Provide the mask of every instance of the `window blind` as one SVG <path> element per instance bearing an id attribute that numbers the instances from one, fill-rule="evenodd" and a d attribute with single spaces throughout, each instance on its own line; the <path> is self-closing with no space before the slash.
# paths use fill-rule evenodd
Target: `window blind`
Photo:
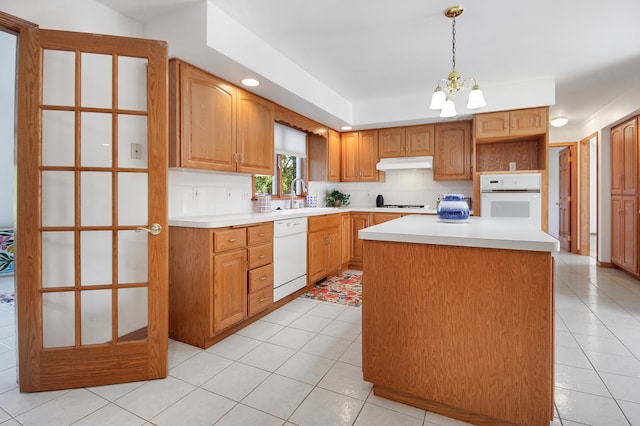
<path id="1" fill-rule="evenodd" d="M 276 122 L 274 126 L 274 148 L 276 154 L 282 154 L 299 157 L 300 158 L 306 158 L 306 133 L 281 124 Z"/>

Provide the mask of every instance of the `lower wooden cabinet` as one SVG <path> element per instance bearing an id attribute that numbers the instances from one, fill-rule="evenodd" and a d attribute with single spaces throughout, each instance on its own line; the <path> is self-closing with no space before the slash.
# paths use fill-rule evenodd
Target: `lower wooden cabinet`
<path id="1" fill-rule="evenodd" d="M 216 336 L 272 305 L 273 299 L 273 223 L 214 229 L 177 227 L 170 227 L 169 301 L 169 337 L 204 349 L 216 341 Z"/>
<path id="2" fill-rule="evenodd" d="M 635 196 L 611 196 L 611 203 L 612 210 L 611 217 L 611 239 L 612 243 L 611 250 L 611 261 L 618 266 L 631 274 L 639 276 L 639 262 L 638 219 L 638 198 Z"/>
<path id="3" fill-rule="evenodd" d="M 314 285 L 317 281 L 337 272 L 341 269 L 342 263 L 342 245 L 341 222 L 341 216 L 337 214 L 314 216 L 308 218 L 308 252 L 307 281 L 309 286 Z"/>
<path id="4" fill-rule="evenodd" d="M 358 231 L 367 227 L 370 226 L 371 220 L 369 213 L 354 213 L 352 212 L 350 216 L 351 218 L 351 230 L 352 234 L 351 253 L 349 265 L 354 268 L 361 268 L 363 260 L 363 245 L 362 240 L 359 239 L 358 235 Z"/>
<path id="5" fill-rule="evenodd" d="M 342 244 L 342 265 L 345 269 L 351 258 L 351 242 L 352 238 L 351 227 L 351 218 L 349 213 L 341 213 L 341 222 Z"/>

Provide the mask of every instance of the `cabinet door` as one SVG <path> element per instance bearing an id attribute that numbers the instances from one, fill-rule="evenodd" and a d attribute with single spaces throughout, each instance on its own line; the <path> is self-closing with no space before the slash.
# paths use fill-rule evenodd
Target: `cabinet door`
<path id="1" fill-rule="evenodd" d="M 213 334 L 237 323 L 243 320 L 247 315 L 247 254 L 246 250 L 239 250 L 214 256 L 214 284 Z"/>
<path id="2" fill-rule="evenodd" d="M 353 214 L 352 212 L 351 217 L 352 243 L 351 244 L 351 263 L 361 265 L 363 258 L 363 245 L 362 240 L 359 239 L 358 235 L 358 231 L 365 228 L 369 226 L 369 214 Z"/>
<path id="3" fill-rule="evenodd" d="M 345 182 L 354 182 L 358 180 L 359 169 L 358 156 L 359 141 L 358 138 L 358 132 L 351 132 L 347 133 L 343 133 L 341 139 L 342 150 L 341 167 L 341 180 Z"/>
<path id="4" fill-rule="evenodd" d="M 637 211 L 637 198 L 634 196 L 630 197 L 624 197 L 622 201 L 623 205 L 623 219 L 622 228 L 624 231 L 624 242 L 622 262 L 622 267 L 633 274 L 638 274 L 638 246 L 637 223 L 637 219 L 638 215 Z"/>
<path id="5" fill-rule="evenodd" d="M 326 261 L 326 239 L 324 231 L 316 231 L 308 234 L 308 257 L 307 278 L 309 285 L 313 285 L 318 280 L 326 276 L 326 271 L 325 267 Z"/>
<path id="6" fill-rule="evenodd" d="M 374 213 L 373 216 L 373 225 L 376 225 L 382 223 L 402 217 L 402 214 L 398 213 Z"/>
<path id="7" fill-rule="evenodd" d="M 378 172 L 376 168 L 376 165 L 378 161 L 378 130 L 370 130 L 368 131 L 359 132 L 359 156 L 360 176 L 359 181 L 366 182 L 373 182 L 378 181 Z"/>
<path id="8" fill-rule="evenodd" d="M 329 151 L 328 166 L 328 181 L 340 181 L 341 142 L 340 133 L 330 129 L 329 132 L 328 147 Z"/>
<path id="9" fill-rule="evenodd" d="M 336 227 L 326 231 L 327 244 L 326 249 L 326 269 L 327 273 L 333 273 L 339 271 L 341 267 L 342 262 L 341 249 L 341 232 L 340 227 Z"/>
<path id="10" fill-rule="evenodd" d="M 239 155 L 237 172 L 252 173 L 266 175 L 274 175 L 274 104 L 264 99 L 245 91 L 238 90 L 238 128 L 237 139 Z"/>
<path id="11" fill-rule="evenodd" d="M 187 64 L 180 63 L 179 69 L 181 86 L 181 140 L 174 142 L 182 145 L 180 166 L 193 168 L 226 171 L 235 171 L 236 136 L 236 91 L 231 85 Z"/>
<path id="12" fill-rule="evenodd" d="M 405 128 L 388 128 L 386 129 L 382 129 L 378 131 L 379 138 L 378 151 L 378 158 L 392 158 L 405 156 Z"/>
<path id="13" fill-rule="evenodd" d="M 342 264 L 346 264 L 350 261 L 351 251 L 351 241 L 352 237 L 351 230 L 351 219 L 349 213 L 343 214 L 341 218 L 342 246 L 341 253 L 342 251 Z"/>
<path id="14" fill-rule="evenodd" d="M 477 139 L 503 137 L 509 136 L 509 112 L 507 111 L 500 112 L 480 114 L 474 115 L 474 132 L 476 140 Z"/>
<path id="15" fill-rule="evenodd" d="M 434 140 L 435 134 L 433 125 L 425 125 L 423 126 L 412 126 L 406 128 L 406 147 L 405 152 L 407 156 L 430 156 L 434 155 Z"/>
<path id="16" fill-rule="evenodd" d="M 435 142 L 434 165 L 434 180 L 472 180 L 471 161 L 471 129 L 470 122 L 457 122 L 448 124 L 439 124 L 435 126 Z"/>
<path id="17" fill-rule="evenodd" d="M 548 112 L 547 108 L 534 108 L 532 109 L 518 110 L 510 111 L 509 117 L 510 121 L 510 136 L 524 136 L 547 133 L 548 128 L 548 120 L 547 118 Z"/>
<path id="18" fill-rule="evenodd" d="M 623 159 L 624 163 L 622 193 L 628 195 L 634 195 L 638 193 L 638 147 L 636 118 L 625 123 L 621 127 L 623 150 Z"/>
<path id="19" fill-rule="evenodd" d="M 625 148 L 624 143 L 622 126 L 617 126 L 611 129 L 611 193 L 617 195 L 622 193 L 624 177 L 624 169 L 625 165 L 624 150 Z"/>
<path id="20" fill-rule="evenodd" d="M 624 224 L 624 208 L 621 196 L 613 196 L 611 199 L 611 259 L 612 263 L 622 266 L 623 263 L 624 251 L 624 239 L 625 235 Z"/>

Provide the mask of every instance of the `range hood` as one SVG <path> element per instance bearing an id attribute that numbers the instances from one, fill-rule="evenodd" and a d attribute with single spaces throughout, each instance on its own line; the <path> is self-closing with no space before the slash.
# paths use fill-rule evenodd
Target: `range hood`
<path id="1" fill-rule="evenodd" d="M 433 156 L 417 156 L 415 157 L 409 157 L 387 158 L 380 159 L 376 166 L 377 170 L 385 171 L 388 170 L 415 169 L 426 169 L 433 168 Z"/>

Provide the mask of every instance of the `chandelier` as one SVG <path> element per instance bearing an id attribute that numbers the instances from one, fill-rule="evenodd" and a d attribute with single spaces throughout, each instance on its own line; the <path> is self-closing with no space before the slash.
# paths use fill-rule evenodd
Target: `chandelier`
<path id="1" fill-rule="evenodd" d="M 457 114 L 453 100 L 458 91 L 471 87 L 471 91 L 468 98 L 467 109 L 475 109 L 483 107 L 486 105 L 482 91 L 476 81 L 474 77 L 469 77 L 461 81 L 461 76 L 456 70 L 456 17 L 462 14 L 463 10 L 463 6 L 452 6 L 444 12 L 445 17 L 452 18 L 452 70 L 446 79 L 441 79 L 433 93 L 430 108 L 436 110 L 441 110 L 440 117 L 446 118 L 456 116 Z M 440 83 L 444 83 L 445 89 L 441 87 Z"/>

